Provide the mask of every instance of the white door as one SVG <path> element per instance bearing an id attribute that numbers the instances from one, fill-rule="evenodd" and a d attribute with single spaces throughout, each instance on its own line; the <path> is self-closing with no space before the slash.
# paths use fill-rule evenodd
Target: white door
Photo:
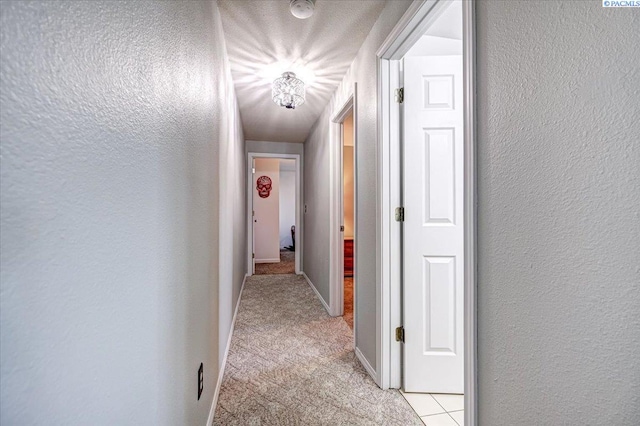
<path id="1" fill-rule="evenodd" d="M 403 302 L 403 324 L 405 331 L 403 385 L 406 392 L 464 393 L 463 333 L 463 131 L 462 56 L 430 56 L 426 57 L 405 57 L 404 62 L 404 145 L 403 196 L 405 211 L 405 220 L 403 225 L 404 273 Z"/>

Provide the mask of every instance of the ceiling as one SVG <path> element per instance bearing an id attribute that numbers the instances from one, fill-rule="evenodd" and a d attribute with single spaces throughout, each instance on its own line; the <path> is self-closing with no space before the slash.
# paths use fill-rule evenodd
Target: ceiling
<path id="1" fill-rule="evenodd" d="M 289 0 L 218 0 L 221 13 L 230 65 L 242 118 L 245 139 L 282 142 L 305 142 L 311 128 L 327 104 L 383 8 L 386 0 L 316 0 L 315 12 L 313 16 L 305 20 L 296 19 L 289 11 Z M 271 82 L 285 71 L 294 71 L 306 84 L 306 103 L 294 110 L 277 106 L 271 99 Z"/>

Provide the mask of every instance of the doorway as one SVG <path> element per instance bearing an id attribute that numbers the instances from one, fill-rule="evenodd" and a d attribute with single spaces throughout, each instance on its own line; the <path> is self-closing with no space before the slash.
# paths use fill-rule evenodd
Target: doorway
<path id="1" fill-rule="evenodd" d="M 342 234 L 343 238 L 343 318 L 353 331 L 353 312 L 354 298 L 353 296 L 354 282 L 355 235 L 354 228 L 355 216 L 354 212 L 355 202 L 355 186 L 354 182 L 355 172 L 355 149 L 354 130 L 353 111 L 349 111 L 342 124 L 342 175 L 343 201 L 342 206 L 343 226 L 343 230 Z"/>
<path id="2" fill-rule="evenodd" d="M 403 390 L 410 392 L 464 394 L 464 342 L 463 333 L 464 275 L 463 164 L 463 129 L 464 123 L 462 91 L 462 1 L 442 1 L 433 13 L 434 19 L 402 59 L 401 68 L 405 96 L 402 105 L 402 157 L 402 199 L 405 212 L 402 224 L 403 258 L 403 325 L 405 334 L 418 337 L 407 339 L 403 347 Z"/>
<path id="3" fill-rule="evenodd" d="M 475 424 L 476 415 L 475 272 L 475 183 L 473 85 L 473 2 L 458 0 L 438 0 L 414 3 L 379 51 L 380 101 L 382 136 L 381 144 L 382 206 L 383 215 L 382 304 L 381 386 L 400 388 L 409 393 L 408 400 L 426 395 L 426 399 L 443 408 L 442 393 L 455 406 L 451 411 L 461 411 L 467 424 Z M 449 421 L 456 417 L 447 410 L 437 414 Z"/>
<path id="4" fill-rule="evenodd" d="M 300 274 L 302 230 L 300 226 L 300 155 L 249 153 L 248 158 L 248 244 L 248 265 L 249 275 L 258 274 Z"/>
<path id="5" fill-rule="evenodd" d="M 352 330 L 355 352 L 360 359 L 364 359 L 357 349 L 355 339 L 357 327 L 357 302 L 358 274 L 356 257 L 358 240 L 357 207 L 357 153 L 358 149 L 357 136 L 357 84 L 354 84 L 352 92 L 333 116 L 330 149 L 331 180 L 330 187 L 330 298 L 329 312 L 333 316 L 342 316 Z"/>

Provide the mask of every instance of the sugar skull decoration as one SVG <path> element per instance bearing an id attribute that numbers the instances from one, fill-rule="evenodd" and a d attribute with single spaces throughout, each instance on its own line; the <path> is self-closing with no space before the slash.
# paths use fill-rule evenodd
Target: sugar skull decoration
<path id="1" fill-rule="evenodd" d="M 258 193 L 261 198 L 268 198 L 272 189 L 272 180 L 267 176 L 260 176 L 257 180 L 257 187 Z"/>

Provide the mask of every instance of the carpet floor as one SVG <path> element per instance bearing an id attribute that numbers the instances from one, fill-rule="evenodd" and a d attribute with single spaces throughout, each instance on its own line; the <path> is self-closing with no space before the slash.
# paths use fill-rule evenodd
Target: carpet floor
<path id="1" fill-rule="evenodd" d="M 286 250 L 280 250 L 280 262 L 276 263 L 255 263 L 255 274 L 259 275 L 272 274 L 295 274 L 295 252 L 290 251 Z"/>
<path id="2" fill-rule="evenodd" d="M 351 329 L 342 318 L 328 315 L 303 277 L 294 275 L 255 275 L 247 279 L 236 322 L 214 419 L 216 425 L 422 425 L 421 421 L 397 390 L 382 391 L 371 379 L 354 354 Z"/>

